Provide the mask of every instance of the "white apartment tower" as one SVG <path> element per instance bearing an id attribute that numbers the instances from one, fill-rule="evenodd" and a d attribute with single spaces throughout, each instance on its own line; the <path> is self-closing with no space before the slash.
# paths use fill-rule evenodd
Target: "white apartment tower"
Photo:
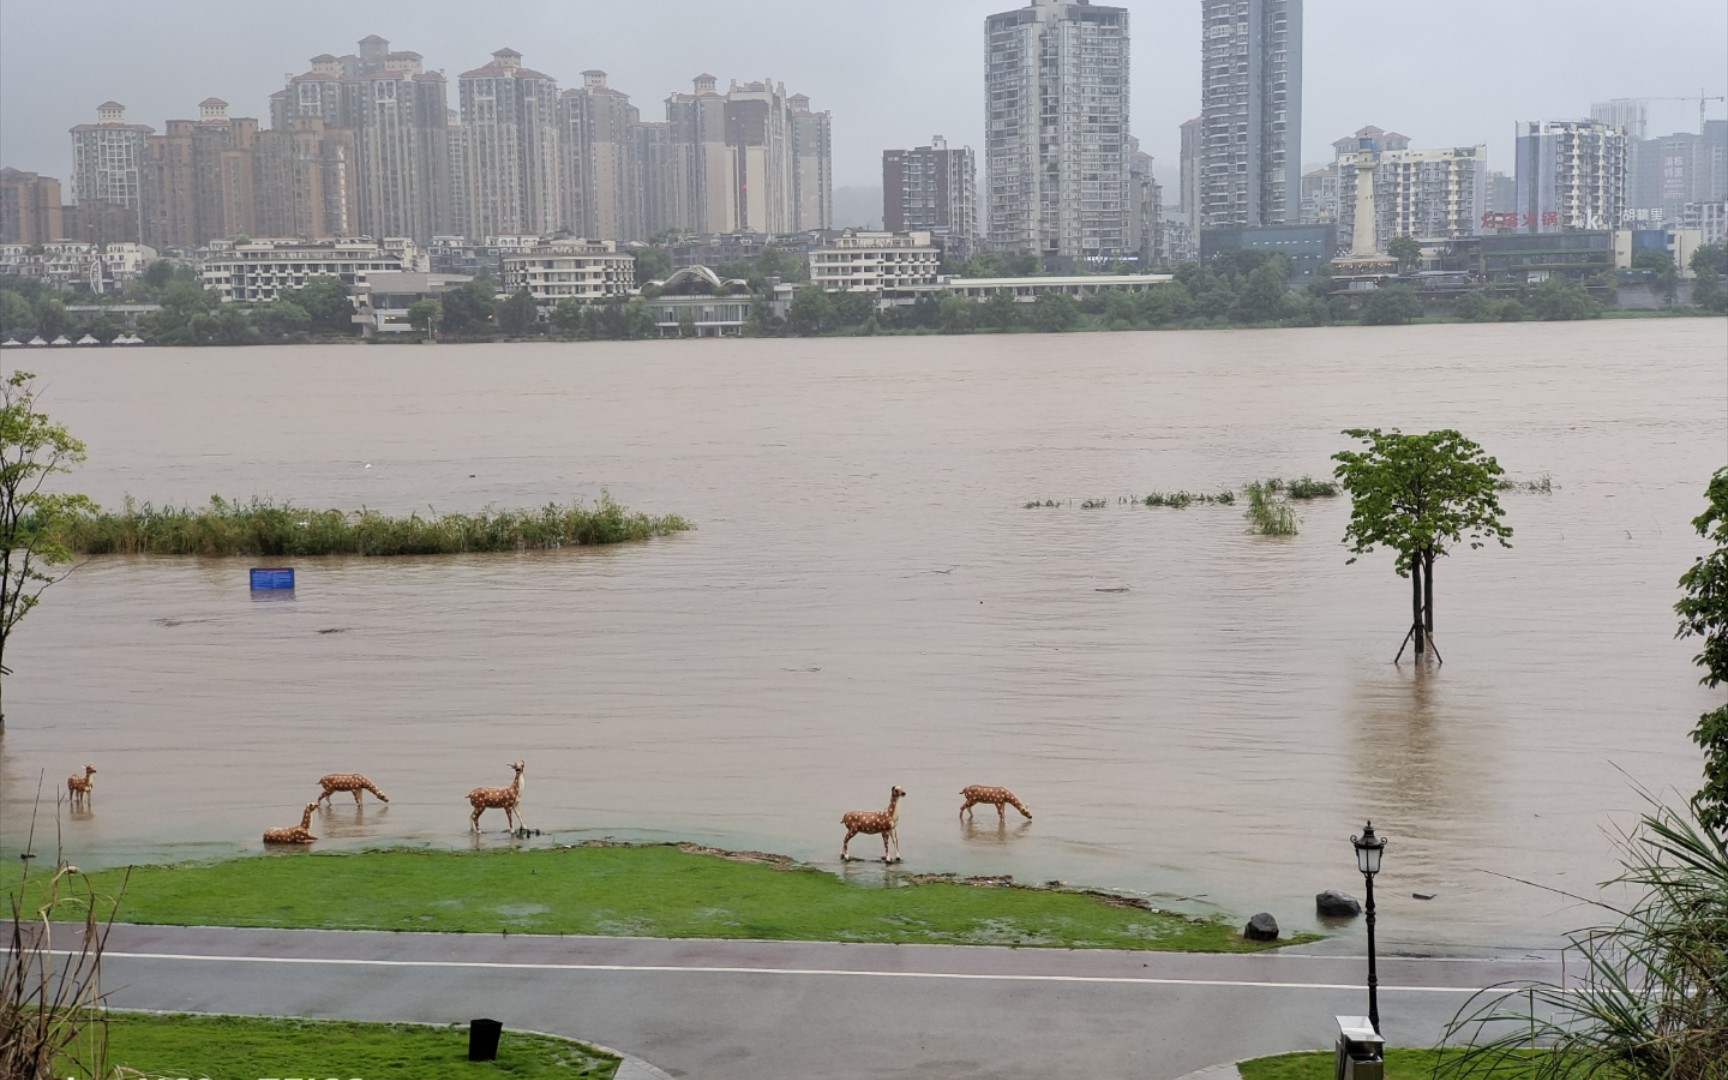
<path id="1" fill-rule="evenodd" d="M 337 56 L 327 53 L 311 58 L 309 71 L 289 78 L 286 88 L 271 97 L 271 127 L 277 131 L 294 131 L 296 119 L 319 118 L 326 129 L 351 129 L 355 146 L 356 225 L 360 233 L 374 237 L 407 236 L 422 244 L 454 226 L 456 200 L 451 171 L 451 135 L 446 80 L 441 73 L 424 71 L 421 53 L 391 50 L 387 39 L 371 34 L 358 43 L 358 53 Z"/>
<path id="2" fill-rule="evenodd" d="M 801 232 L 832 228 L 832 186 L 830 112 L 812 111 L 807 95 L 793 94 L 787 100 L 790 113 L 794 178 L 793 231 Z"/>
<path id="3" fill-rule="evenodd" d="M 1598 120 L 1518 122 L 1516 130 L 1516 210 L 1519 232 L 1544 233 L 1583 229 L 1619 229 L 1627 206 L 1628 166 L 1627 137 L 1621 129 Z"/>
<path id="4" fill-rule="evenodd" d="M 564 91 L 559 100 L 559 127 L 563 158 L 563 225 L 577 236 L 612 241 L 644 239 L 636 188 L 639 178 L 633 162 L 632 129 L 639 121 L 639 111 L 621 91 L 608 87 L 604 71 L 583 71 L 583 87 Z"/>
<path id="5" fill-rule="evenodd" d="M 1200 228 L 1294 224 L 1299 216 L 1302 64 L 1302 0 L 1201 0 L 1203 23 L 1201 205 Z"/>
<path id="6" fill-rule="evenodd" d="M 470 237 L 527 234 L 551 234 L 563 224 L 563 214 L 557 84 L 550 76 L 522 67 L 522 53 L 506 48 L 493 52 L 490 64 L 461 74 L 459 81 L 460 111 L 464 144 L 464 168 L 467 202 L 463 233 Z"/>
<path id="7" fill-rule="evenodd" d="M 1092 257 L 1115 258 L 1131 253 L 1129 149 L 1130 93 L 1129 14 L 1124 8 L 1095 5 L 1085 0 L 1034 0 L 1028 6 L 985 19 L 987 132 L 986 145 L 988 240 L 994 249 L 1070 261 Z"/>
<path id="8" fill-rule="evenodd" d="M 142 168 L 146 138 L 154 132 L 150 126 L 125 123 L 125 106 L 109 100 L 99 106 L 96 124 L 79 124 L 70 129 L 73 153 L 73 195 L 78 205 L 104 203 L 124 208 L 138 215 L 141 209 Z"/>

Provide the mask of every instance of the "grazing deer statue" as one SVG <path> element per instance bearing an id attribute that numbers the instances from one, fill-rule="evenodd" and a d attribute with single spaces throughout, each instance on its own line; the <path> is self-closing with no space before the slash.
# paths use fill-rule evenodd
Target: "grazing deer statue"
<path id="1" fill-rule="evenodd" d="M 98 770 L 92 765 L 87 763 L 84 767 L 85 772 L 82 777 L 74 775 L 68 777 L 67 782 L 69 801 L 74 808 L 83 805 L 87 806 L 93 792 L 93 776 Z"/>
<path id="2" fill-rule="evenodd" d="M 965 788 L 959 793 L 966 800 L 959 813 L 962 819 L 971 815 L 971 808 L 976 804 L 993 804 L 999 812 L 999 821 L 1005 821 L 1005 804 L 1014 806 L 1026 819 L 1031 820 L 1033 813 L 1008 789 L 1000 787 L 974 785 Z"/>
<path id="3" fill-rule="evenodd" d="M 310 832 L 311 819 L 318 806 L 317 801 L 306 805 L 300 825 L 294 827 L 269 829 L 262 835 L 265 844 L 310 844 L 318 838 Z"/>
<path id="4" fill-rule="evenodd" d="M 881 860 L 885 863 L 901 861 L 897 831 L 898 801 L 908 793 L 903 789 L 895 785 L 891 791 L 890 803 L 885 811 L 850 811 L 844 814 L 841 821 L 847 830 L 842 849 L 842 862 L 849 860 L 848 848 L 850 840 L 859 833 L 878 834 L 883 838 L 884 854 Z M 890 842 L 894 856 L 890 859 Z"/>
<path id="5" fill-rule="evenodd" d="M 390 800 L 371 780 L 362 774 L 347 773 L 345 774 L 330 774 L 321 778 L 319 782 L 322 788 L 322 793 L 317 801 L 327 803 L 335 792 L 351 792 L 358 807 L 363 799 L 361 795 L 362 790 L 370 792 L 385 804 Z"/>
<path id="6" fill-rule="evenodd" d="M 519 805 L 523 786 L 524 762 L 518 760 L 510 765 L 515 774 L 512 784 L 507 787 L 479 787 L 470 792 L 467 797 L 472 807 L 471 828 L 473 832 L 480 832 L 479 821 L 482 814 L 487 808 L 502 808 L 507 816 L 507 823 L 513 833 L 519 828 L 526 829 L 525 820 L 522 816 Z"/>

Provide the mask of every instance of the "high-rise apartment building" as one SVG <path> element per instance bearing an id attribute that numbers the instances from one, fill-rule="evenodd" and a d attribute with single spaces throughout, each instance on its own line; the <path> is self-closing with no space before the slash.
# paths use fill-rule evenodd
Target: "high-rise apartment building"
<path id="1" fill-rule="evenodd" d="M 1628 140 L 1629 176 L 1628 208 L 1647 211 L 1645 218 L 1679 225 L 1689 204 L 1719 201 L 1728 196 L 1728 121 L 1708 120 L 1702 134 L 1683 132 L 1637 142 Z"/>
<path id="2" fill-rule="evenodd" d="M 1129 139 L 1130 151 L 1130 229 L 1129 254 L 1137 257 L 1143 265 L 1163 265 L 1167 258 L 1163 237 L 1162 190 L 1154 174 L 1154 158 L 1139 149 L 1138 139 Z"/>
<path id="3" fill-rule="evenodd" d="M 1198 226 L 1200 199 L 1200 181 L 1204 142 L 1204 117 L 1196 117 L 1180 124 L 1179 179 L 1180 210 L 1191 229 Z"/>
<path id="4" fill-rule="evenodd" d="M 84 216 L 122 211 L 131 217 L 131 240 L 137 240 L 138 221 L 142 208 L 142 172 L 145 139 L 155 130 L 149 126 L 125 123 L 125 106 L 113 100 L 99 105 L 97 123 L 76 125 L 70 130 L 73 154 L 73 195 Z"/>
<path id="5" fill-rule="evenodd" d="M 883 151 L 883 225 L 888 233 L 928 232 L 942 248 L 946 259 L 965 262 L 974 253 L 978 239 L 975 154 L 970 147 L 951 149 L 940 134 L 928 146 Z"/>
<path id="6" fill-rule="evenodd" d="M 807 94 L 793 94 L 787 99 L 790 116 L 793 174 L 793 231 L 800 232 L 832 228 L 832 203 L 831 118 L 829 111 L 812 111 Z"/>
<path id="7" fill-rule="evenodd" d="M 679 228 L 677 181 L 678 158 L 672 140 L 672 125 L 668 122 L 636 122 L 631 128 L 631 150 L 632 190 L 637 194 L 642 238 L 650 239 Z"/>
<path id="8" fill-rule="evenodd" d="M 731 197 L 731 162 L 727 150 L 725 97 L 718 93 L 716 77 L 705 73 L 694 78 L 692 92 L 671 94 L 665 103 L 675 163 L 673 180 L 676 226 L 680 230 L 704 234 L 730 233 L 737 230 Z"/>
<path id="9" fill-rule="evenodd" d="M 741 231 L 780 234 L 795 232 L 793 217 L 794 199 L 789 105 L 782 85 L 765 79 L 740 84 L 735 81 L 730 85 L 725 108 L 727 141 L 732 167 L 735 228 Z"/>
<path id="10" fill-rule="evenodd" d="M 253 158 L 257 236 L 312 239 L 358 236 L 357 154 L 353 129 L 327 127 L 318 116 L 294 117 L 288 129 L 258 132 Z"/>
<path id="11" fill-rule="evenodd" d="M 1627 138 L 1619 127 L 1592 120 L 1518 122 L 1516 130 L 1516 199 L 1517 229 L 1522 232 L 1543 233 L 1583 229 L 1611 229 L 1620 227 L 1626 208 L 1628 177 Z"/>
<path id="12" fill-rule="evenodd" d="M 1335 162 L 1328 170 L 1336 176 L 1334 199 L 1337 227 L 1336 239 L 1341 251 L 1381 250 L 1394 237 L 1409 236 L 1424 239 L 1458 239 L 1479 233 L 1488 199 L 1487 146 L 1427 150 L 1411 149 L 1409 137 L 1368 125 L 1351 135 L 1334 142 Z M 1372 186 L 1375 215 L 1372 244 L 1357 244 L 1357 210 L 1364 202 L 1358 189 L 1366 182 Z"/>
<path id="13" fill-rule="evenodd" d="M 146 138 L 142 174 L 143 243 L 160 251 L 175 249 L 188 251 L 212 241 L 257 233 L 258 198 L 254 155 L 260 130 L 257 119 L 228 116 L 228 103 L 214 96 L 199 103 L 199 119 L 167 120 L 164 133 Z"/>
<path id="14" fill-rule="evenodd" d="M 36 245 L 66 238 L 63 218 L 61 185 L 58 179 L 7 167 L 0 169 L 0 244 Z"/>
<path id="15" fill-rule="evenodd" d="M 1035 0 L 1026 7 L 986 17 L 986 134 L 988 241 L 993 248 L 1068 262 L 1093 258 L 1115 258 L 1131 253 L 1129 15 L 1125 8 L 1094 5 L 1086 0 Z"/>
<path id="16" fill-rule="evenodd" d="M 1640 98 L 1618 98 L 1605 102 L 1592 103 L 1590 118 L 1601 122 L 1612 128 L 1619 128 L 1633 141 L 1645 140 L 1648 121 L 1648 100 Z"/>
<path id="17" fill-rule="evenodd" d="M 1340 166 L 1335 163 L 1304 173 L 1300 179 L 1300 224 L 1322 224 L 1337 223 L 1340 213 Z"/>
<path id="18" fill-rule="evenodd" d="M 554 78 L 522 66 L 522 53 L 506 48 L 495 51 L 489 64 L 462 74 L 459 79 L 460 110 L 464 140 L 465 173 L 468 201 L 463 232 L 471 237 L 526 233 L 550 235 L 563 225 L 562 167 L 558 123 L 558 90 Z"/>
<path id="19" fill-rule="evenodd" d="M 1199 224 L 1202 229 L 1295 223 L 1299 216 L 1302 73 L 1302 0 L 1202 0 L 1202 145 Z"/>
<path id="20" fill-rule="evenodd" d="M 326 53 L 312 58 L 310 71 L 290 78 L 286 88 L 271 97 L 272 130 L 291 131 L 295 118 L 320 118 L 327 132 L 344 129 L 353 131 L 355 197 L 352 227 L 370 237 L 413 237 L 419 244 L 452 227 L 456 216 L 452 175 L 447 85 L 443 74 L 423 71 L 423 57 L 415 51 L 391 51 L 388 40 L 373 34 L 358 43 L 358 53 L 339 56 Z"/>
<path id="21" fill-rule="evenodd" d="M 558 100 L 558 120 L 562 157 L 563 203 L 562 216 L 564 227 L 579 237 L 613 241 L 643 239 L 637 188 L 639 177 L 633 162 L 633 126 L 639 122 L 639 111 L 624 93 L 608 86 L 603 70 L 583 71 L 583 86 L 563 91 Z"/>

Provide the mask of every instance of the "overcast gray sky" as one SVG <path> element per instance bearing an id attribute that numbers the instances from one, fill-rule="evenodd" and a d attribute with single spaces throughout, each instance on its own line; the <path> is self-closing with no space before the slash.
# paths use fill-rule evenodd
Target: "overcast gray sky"
<path id="1" fill-rule="evenodd" d="M 626 4 L 610 0 L 298 0 L 288 5 L 226 0 L 0 0 L 0 164 L 67 178 L 70 125 L 94 120 L 95 105 L 111 97 L 128 105 L 128 119 L 161 128 L 165 118 L 196 117 L 196 103 L 212 94 L 230 102 L 233 114 L 267 118 L 267 97 L 319 52 L 347 53 L 370 32 L 425 55 L 427 65 L 453 78 L 504 45 L 522 51 L 525 64 L 573 86 L 584 69 L 599 68 L 652 119 L 663 118 L 662 100 L 704 70 L 727 81 L 773 77 L 832 113 L 836 185 L 878 186 L 883 148 L 922 144 L 934 133 L 979 148 L 983 124 L 982 19 L 1014 4 L 1001 0 L 676 0 Z M 1489 143 L 1491 167 L 1510 171 L 1514 121 L 1586 115 L 1593 99 L 1728 92 L 1728 4 L 1721 0 L 1444 0 L 1309 0 L 1305 14 L 1304 162 L 1328 160 L 1330 142 L 1370 123 L 1409 134 L 1417 147 Z M 1133 42 L 1132 129 L 1168 177 L 1176 164 L 1179 123 L 1199 111 L 1198 0 L 1129 0 Z M 1697 103 L 1653 102 L 1652 134 L 1697 129 Z M 1711 102 L 1709 116 L 1727 116 L 1722 102 Z"/>

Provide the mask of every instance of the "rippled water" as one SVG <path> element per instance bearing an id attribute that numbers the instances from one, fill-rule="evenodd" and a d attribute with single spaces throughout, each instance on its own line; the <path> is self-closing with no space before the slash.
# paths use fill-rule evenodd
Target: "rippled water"
<path id="1" fill-rule="evenodd" d="M 1728 322 L 1674 320 L 1591 324 L 1047 336 L 392 348 L 352 347 L 32 354 L 49 410 L 90 443 L 76 486 L 105 503 L 261 496 L 394 512 L 528 506 L 610 491 L 630 507 L 692 517 L 699 531 L 628 548 L 420 560 L 302 560 L 294 600 L 252 601 L 243 560 L 94 559 L 52 590 L 13 641 L 0 760 L 0 850 L 23 850 L 39 775 L 50 795 L 86 760 L 99 766 L 94 810 L 60 823 L 66 853 L 85 865 L 250 852 L 264 827 L 293 823 L 325 771 L 366 771 L 393 797 L 390 806 L 338 804 L 315 822 L 324 848 L 395 842 L 466 846 L 468 788 L 507 782 L 509 760 L 526 758 L 528 821 L 553 839 L 656 837 L 765 848 L 836 866 L 843 810 L 884 806 L 892 783 L 910 789 L 901 827 L 907 869 L 994 872 L 1143 890 L 1310 926 L 1316 890 L 1360 888 L 1347 838 L 1369 816 L 1391 840 L 1380 884 L 1384 938 L 1403 943 L 1540 945 L 1591 914 L 1500 874 L 1581 890 L 1613 869 L 1604 832 L 1641 806 L 1632 784 L 1695 790 L 1701 760 L 1685 734 L 1715 698 L 1697 686 L 1688 643 L 1672 640 L 1674 580 L 1701 548 L 1689 528 L 1711 470 L 1728 460 Z M 1440 671 L 1391 666 L 1407 617 L 1407 588 L 1383 553 L 1346 566 L 1344 500 L 1306 504 L 1297 538 L 1248 536 L 1240 508 L 1145 509 L 1115 500 L 1153 490 L 1213 491 L 1267 475 L 1323 474 L 1355 425 L 1462 428 L 1520 478 L 1552 475 L 1552 495 L 1506 494 L 1515 549 L 1459 553 L 1436 576 Z M 956 822 L 960 786 L 1009 785 L 1036 811 L 1035 823 Z M 35 822 L 38 851 L 55 842 L 51 811 Z M 880 881 L 882 868 L 853 864 L 845 874 Z"/>

